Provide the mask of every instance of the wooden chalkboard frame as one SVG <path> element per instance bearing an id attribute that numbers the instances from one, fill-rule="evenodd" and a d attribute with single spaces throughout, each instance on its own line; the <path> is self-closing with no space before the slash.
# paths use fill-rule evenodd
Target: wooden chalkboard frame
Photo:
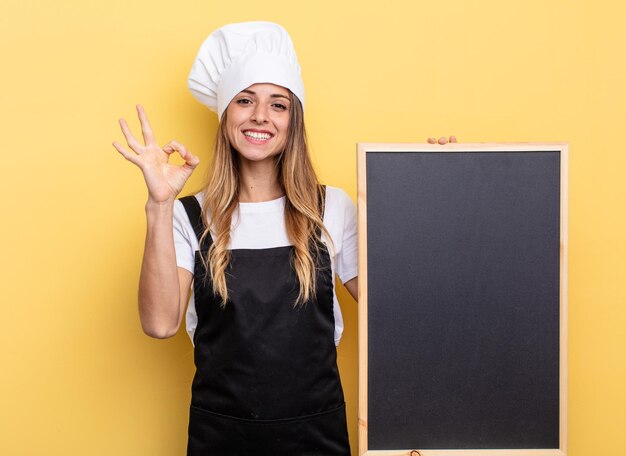
<path id="1" fill-rule="evenodd" d="M 567 452 L 567 286 L 568 273 L 567 269 L 568 257 L 568 145 L 561 143 L 451 143 L 446 145 L 409 143 L 357 143 L 358 202 L 359 296 L 358 308 L 359 348 L 359 408 L 358 412 L 359 434 L 359 456 L 550 456 L 566 456 Z M 559 318 L 560 324 L 559 345 L 559 449 L 544 449 L 434 450 L 407 449 L 401 450 L 368 450 L 368 313 L 367 226 L 367 214 L 366 157 L 369 152 L 405 152 L 410 153 L 431 152 L 457 152 L 461 153 L 484 152 L 560 152 L 560 181 L 560 277 Z"/>

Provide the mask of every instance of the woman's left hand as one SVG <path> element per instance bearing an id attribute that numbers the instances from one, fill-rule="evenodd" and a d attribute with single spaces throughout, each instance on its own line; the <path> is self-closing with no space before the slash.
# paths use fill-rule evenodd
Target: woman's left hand
<path id="1" fill-rule="evenodd" d="M 457 143 L 457 140 L 455 136 L 450 136 L 449 138 L 445 137 L 440 137 L 438 140 L 434 137 L 429 137 L 427 141 L 428 141 L 429 144 L 437 144 L 443 145 L 448 143 Z"/>

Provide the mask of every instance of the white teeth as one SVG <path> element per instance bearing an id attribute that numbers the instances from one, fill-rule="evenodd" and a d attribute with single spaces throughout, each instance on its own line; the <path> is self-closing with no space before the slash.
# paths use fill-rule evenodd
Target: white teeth
<path id="1" fill-rule="evenodd" d="M 260 133 L 249 131 L 245 131 L 243 134 L 254 139 L 261 140 L 266 140 L 272 137 L 270 136 L 272 135 L 265 133 Z"/>

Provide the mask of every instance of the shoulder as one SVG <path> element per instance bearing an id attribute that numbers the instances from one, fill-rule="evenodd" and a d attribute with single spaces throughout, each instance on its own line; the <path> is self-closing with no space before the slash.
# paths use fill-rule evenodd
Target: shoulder
<path id="1" fill-rule="evenodd" d="M 335 271 L 343 283 L 345 283 L 357 275 L 357 246 L 358 242 L 357 231 L 358 227 L 357 218 L 357 208 L 351 197 L 342 189 L 335 187 L 327 186 L 326 199 L 326 205 L 324 217 L 324 223 L 331 237 L 332 243 L 333 258 Z"/>
<path id="2" fill-rule="evenodd" d="M 337 187 L 330 186 L 326 185 L 326 196 L 325 200 L 326 206 L 326 210 L 330 210 L 333 211 L 337 210 L 343 213 L 347 207 L 354 207 L 354 203 L 350 196 L 342 189 Z"/>
<path id="3" fill-rule="evenodd" d="M 342 236 L 347 227 L 349 227 L 356 223 L 356 206 L 351 198 L 343 189 L 326 185 L 326 193 L 324 213 L 324 225 L 330 230 L 334 237 L 338 236 Z"/>
<path id="4" fill-rule="evenodd" d="M 181 200 L 184 198 L 193 197 L 197 200 L 201 207 L 204 201 L 204 192 L 200 191 L 202 192 L 199 192 L 194 194 L 190 194 L 185 196 L 181 196 L 175 200 L 175 204 L 180 207 L 183 207 L 182 204 Z"/>
<path id="5" fill-rule="evenodd" d="M 190 224 L 190 220 L 184 205 L 181 200 L 184 197 L 180 197 L 175 200 L 174 205 L 174 220 L 179 222 L 183 224 Z M 202 192 L 195 193 L 197 194 L 188 195 L 196 198 L 201 208 L 204 201 L 204 193 Z"/>

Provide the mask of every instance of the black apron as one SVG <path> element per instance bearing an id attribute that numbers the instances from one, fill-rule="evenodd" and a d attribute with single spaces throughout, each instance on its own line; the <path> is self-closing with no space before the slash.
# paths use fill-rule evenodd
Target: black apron
<path id="1" fill-rule="evenodd" d="M 269 455 L 274 456 L 350 456 L 344 399 L 337 366 L 334 327 L 332 272 L 329 253 L 321 244 L 317 261 L 317 299 L 293 307 L 299 291 L 299 282 L 292 266 L 293 246 L 259 249 L 231 249 L 230 264 L 226 271 L 229 299 L 225 307 L 221 307 L 221 298 L 214 295 L 210 277 L 205 279 L 205 269 L 197 251 L 195 260 L 194 285 L 195 306 L 198 320 L 194 338 L 194 355 L 196 373 L 193 381 L 187 456 Z M 200 206 L 194 196 L 180 198 L 199 240 L 204 229 Z M 209 234 L 200 248 L 206 253 L 212 242 Z"/>

